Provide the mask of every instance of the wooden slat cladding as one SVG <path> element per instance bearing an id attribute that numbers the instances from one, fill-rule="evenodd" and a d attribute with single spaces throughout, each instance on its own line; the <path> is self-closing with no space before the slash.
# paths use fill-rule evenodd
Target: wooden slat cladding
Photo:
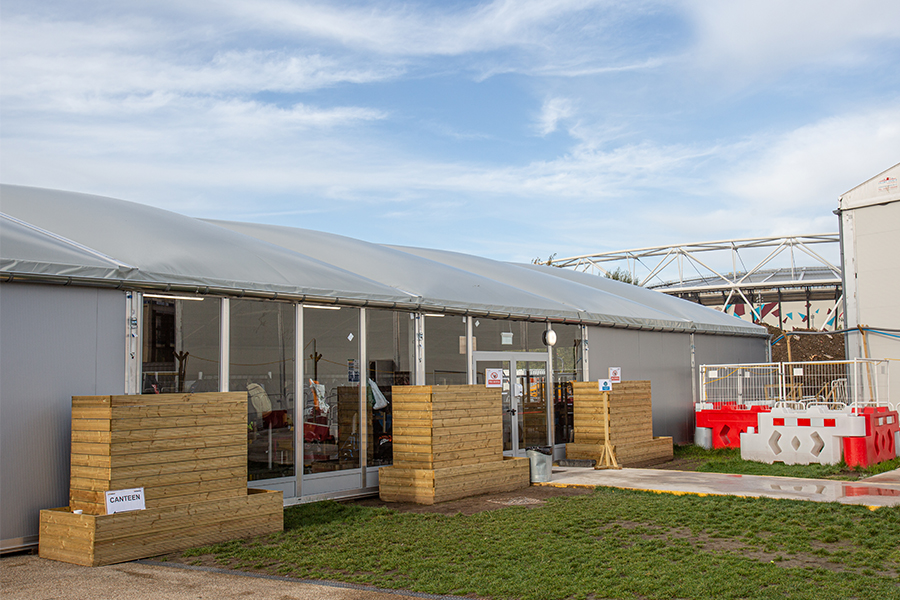
<path id="1" fill-rule="evenodd" d="M 457 385 L 453 386 L 399 386 L 392 389 L 394 466 L 400 468 L 422 468 L 429 469 L 459 466 L 502 460 L 502 419 L 500 390 L 474 386 Z"/>
<path id="2" fill-rule="evenodd" d="M 602 395 L 607 393 L 610 419 L 610 442 L 614 446 L 617 460 L 621 466 L 639 466 L 673 458 L 672 437 L 653 437 L 652 426 L 652 413 L 651 386 L 649 381 L 628 381 L 614 384 L 611 392 L 600 392 L 597 382 L 573 382 L 574 442 L 566 447 L 567 459 L 596 459 L 600 454 L 603 442 Z"/>
<path id="3" fill-rule="evenodd" d="M 529 484 L 528 460 L 522 459 L 504 460 L 502 452 L 502 424 L 501 391 L 480 386 L 400 386 L 392 388 L 393 418 L 393 466 L 381 468 L 379 472 L 379 489 L 382 499 L 389 501 L 406 501 L 428 504 L 490 492 L 519 489 Z"/>
<path id="4" fill-rule="evenodd" d="M 242 392 L 222 393 L 73 397 L 70 496 L 69 508 L 97 515 L 105 513 L 104 491 L 144 486 L 147 508 L 170 505 L 177 496 L 179 502 L 206 501 L 212 492 L 217 497 L 243 495 L 247 487 L 246 463 L 247 395 Z M 221 460 L 233 459 L 223 468 Z"/>

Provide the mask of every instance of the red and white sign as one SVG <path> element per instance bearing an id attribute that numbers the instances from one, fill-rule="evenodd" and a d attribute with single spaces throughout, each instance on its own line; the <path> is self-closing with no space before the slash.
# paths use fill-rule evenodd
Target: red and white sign
<path id="1" fill-rule="evenodd" d="M 611 383 L 621 383 L 621 367 L 609 367 L 609 379 Z"/>
<path id="2" fill-rule="evenodd" d="M 502 387 L 503 373 L 502 369 L 496 368 L 488 368 L 485 372 L 486 388 L 497 388 Z"/>

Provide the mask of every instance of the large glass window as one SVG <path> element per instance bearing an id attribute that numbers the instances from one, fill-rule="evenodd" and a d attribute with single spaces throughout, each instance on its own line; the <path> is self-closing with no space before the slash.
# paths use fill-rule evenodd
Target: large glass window
<path id="1" fill-rule="evenodd" d="M 553 329 L 557 335 L 557 342 L 553 350 L 554 364 L 554 400 L 555 440 L 557 444 L 574 442 L 574 414 L 572 381 L 579 381 L 582 370 L 582 350 L 581 327 L 577 325 L 553 325 Z"/>
<path id="2" fill-rule="evenodd" d="M 142 393 L 173 393 L 211 391 L 218 391 L 219 353 L 219 300 L 215 298 L 170 299 L 145 296 L 143 301 L 142 356 Z"/>
<path id="3" fill-rule="evenodd" d="M 546 328 L 546 323 L 535 323 L 523 321 L 501 320 L 480 318 L 474 320 L 473 327 L 474 346 L 476 351 L 533 351 L 546 351 L 546 347 L 542 341 L 542 333 Z M 426 337 L 428 332 L 426 328 Z"/>
<path id="4" fill-rule="evenodd" d="M 229 390 L 248 392 L 248 480 L 255 480 L 294 476 L 294 378 L 295 310 L 293 304 L 246 300 L 231 300 Z"/>
<path id="5" fill-rule="evenodd" d="M 445 315 L 429 315 L 425 314 L 425 385 L 464 385 L 467 381 L 466 354 L 465 343 L 466 329 L 464 317 Z"/>
<path id="6" fill-rule="evenodd" d="M 303 347 L 304 375 L 304 473 L 315 473 L 336 471 L 361 467 L 360 447 L 359 386 L 363 370 L 360 364 L 359 347 L 359 326 L 360 312 L 357 308 L 321 307 L 306 306 L 304 310 L 304 343 Z M 371 417 L 365 421 L 371 423 Z"/>
<path id="7" fill-rule="evenodd" d="M 412 378 L 411 372 L 414 359 L 414 324 L 409 313 L 375 310 L 366 310 L 367 332 L 368 388 L 367 392 L 369 408 L 370 432 L 367 464 L 371 466 L 388 465 L 392 463 L 392 391 L 394 387 L 410 385 Z"/>

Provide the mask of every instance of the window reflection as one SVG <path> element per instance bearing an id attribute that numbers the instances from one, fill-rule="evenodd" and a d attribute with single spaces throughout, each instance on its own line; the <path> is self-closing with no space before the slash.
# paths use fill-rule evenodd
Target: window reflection
<path id="1" fill-rule="evenodd" d="M 458 316 L 425 315 L 425 385 L 463 385 L 467 383 L 465 343 L 466 329 L 464 317 Z"/>
<path id="2" fill-rule="evenodd" d="M 553 325 L 553 329 L 557 334 L 557 342 L 553 350 L 554 362 L 554 400 L 555 442 L 558 444 L 574 442 L 574 410 L 572 382 L 580 380 L 579 375 L 582 369 L 581 336 L 581 328 L 577 325 Z"/>
<path id="3" fill-rule="evenodd" d="M 546 328 L 546 324 L 540 323 L 482 318 L 475 318 L 473 325 L 473 336 L 475 340 L 475 348 L 479 351 L 511 351 L 515 352 L 526 351 L 545 351 L 546 347 L 542 341 L 542 333 Z"/>
<path id="4" fill-rule="evenodd" d="M 335 471 L 361 467 L 362 462 L 359 453 L 360 444 L 359 391 L 361 368 L 359 361 L 359 310 L 354 308 L 315 308 L 307 305 L 304 309 L 304 429 L 304 473 L 315 473 Z M 371 437 L 371 418 L 367 418 L 369 433 Z"/>
<path id="5" fill-rule="evenodd" d="M 294 350 L 295 328 L 294 304 L 245 300 L 231 300 L 231 325 L 229 390 L 234 391 L 246 391 L 248 395 L 248 480 L 270 479 L 294 475 Z"/>
<path id="6" fill-rule="evenodd" d="M 371 437 L 368 452 L 368 465 L 373 466 L 388 465 L 392 463 L 392 391 L 394 387 L 411 385 L 411 366 L 414 360 L 414 326 L 409 313 L 375 310 L 366 310 L 367 320 L 368 399 Z"/>
<path id="7" fill-rule="evenodd" d="M 195 300 L 174 300 L 155 298 L 144 298 L 143 305 L 142 350 L 142 394 L 212 391 L 218 391 L 219 353 L 219 299 L 199 297 Z"/>

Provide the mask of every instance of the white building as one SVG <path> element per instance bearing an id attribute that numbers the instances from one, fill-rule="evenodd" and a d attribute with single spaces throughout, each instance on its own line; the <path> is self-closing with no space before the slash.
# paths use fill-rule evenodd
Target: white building
<path id="1" fill-rule="evenodd" d="M 841 195 L 839 202 L 839 210 L 842 243 L 843 281 L 846 328 L 863 328 L 864 332 L 860 331 L 847 333 L 846 358 L 862 358 L 869 357 L 890 359 L 890 398 L 895 405 L 900 396 L 900 163 Z"/>

